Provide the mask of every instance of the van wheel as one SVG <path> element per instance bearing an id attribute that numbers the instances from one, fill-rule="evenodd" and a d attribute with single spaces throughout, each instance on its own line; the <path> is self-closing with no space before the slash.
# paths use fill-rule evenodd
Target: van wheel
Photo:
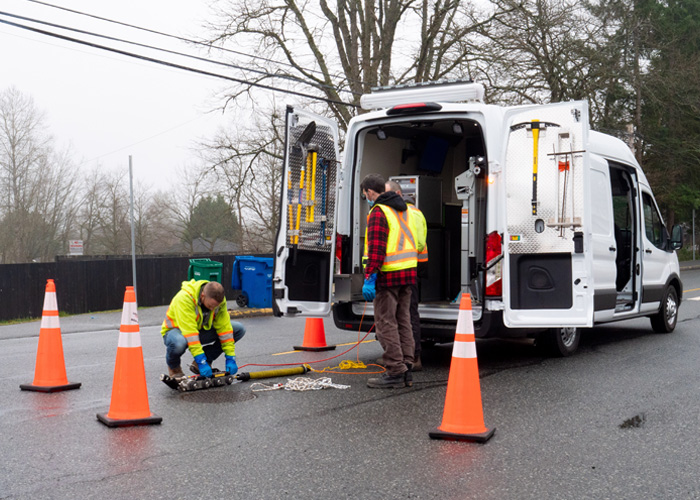
<path id="1" fill-rule="evenodd" d="M 537 347 L 541 349 L 546 355 L 557 357 L 564 357 L 569 356 L 577 350 L 580 340 L 580 330 L 575 327 L 561 327 L 547 330 L 539 335 L 536 342 Z"/>
<path id="2" fill-rule="evenodd" d="M 669 333 L 674 330 L 677 322 L 678 304 L 677 292 L 673 286 L 669 286 L 667 289 L 661 304 L 660 310 L 657 314 L 650 316 L 651 324 L 653 331 L 657 333 Z"/>

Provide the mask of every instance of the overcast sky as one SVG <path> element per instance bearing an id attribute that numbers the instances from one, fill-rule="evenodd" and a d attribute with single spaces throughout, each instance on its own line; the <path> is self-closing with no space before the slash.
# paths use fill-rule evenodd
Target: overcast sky
<path id="1" fill-rule="evenodd" d="M 156 189 L 167 189 L 179 166 L 197 163 L 191 148 L 194 141 L 208 137 L 231 118 L 232 112 L 210 111 L 222 103 L 213 97 L 226 87 L 226 81 L 165 67 L 0 24 L 0 91 L 12 85 L 33 98 L 37 107 L 46 113 L 48 126 L 59 147 L 71 146 L 75 157 L 85 170 L 97 164 L 106 169 L 128 169 L 128 156 L 132 155 L 135 178 Z M 46 0 L 47 3 L 187 38 L 203 35 L 202 24 L 209 14 L 208 0 L 126 0 L 97 2 L 86 0 Z M 33 3 L 28 0 L 1 0 L 0 11 L 184 52 L 205 56 L 186 44 Z M 0 15 L 1 19 L 62 33 L 70 37 L 88 39 L 96 43 L 204 69 L 202 64 L 133 46 L 92 38 Z M 205 69 L 237 76 L 231 70 L 209 67 Z"/>

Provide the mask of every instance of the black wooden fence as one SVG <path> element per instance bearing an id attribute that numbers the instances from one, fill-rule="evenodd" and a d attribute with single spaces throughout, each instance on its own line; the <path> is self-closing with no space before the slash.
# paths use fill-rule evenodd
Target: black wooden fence
<path id="1" fill-rule="evenodd" d="M 59 257 L 54 263 L 0 264 L 0 321 L 22 318 L 41 318 L 47 278 L 55 281 L 59 312 L 77 314 L 118 309 L 122 308 L 125 288 L 133 282 L 132 261 L 130 257 L 97 257 Z M 191 259 L 206 258 L 223 263 L 222 280 L 229 301 L 233 298 L 231 283 L 234 255 L 207 255 L 189 256 L 136 256 L 137 301 L 139 306 L 154 306 L 167 305 L 186 279 Z"/>

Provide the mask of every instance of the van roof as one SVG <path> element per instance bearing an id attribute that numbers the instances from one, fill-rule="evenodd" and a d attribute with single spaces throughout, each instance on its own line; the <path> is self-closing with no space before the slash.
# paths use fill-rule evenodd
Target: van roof
<path id="1" fill-rule="evenodd" d="M 638 164 L 629 146 L 619 139 L 610 135 L 591 130 L 589 134 L 589 152 L 611 159 L 621 161 L 638 167 Z"/>

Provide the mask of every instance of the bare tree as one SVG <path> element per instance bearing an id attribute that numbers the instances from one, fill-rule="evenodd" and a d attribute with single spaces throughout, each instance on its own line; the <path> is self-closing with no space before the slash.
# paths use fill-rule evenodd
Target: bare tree
<path id="1" fill-rule="evenodd" d="M 0 93 L 0 195 L 2 199 L 0 206 L 0 222 L 3 230 L 0 239 L 0 253 L 3 262 L 22 262 L 50 260 L 67 245 L 66 237 L 69 232 L 75 213 L 75 187 L 77 183 L 77 174 L 68 153 L 58 154 L 54 148 L 52 139 L 46 130 L 44 116 L 36 107 L 31 97 L 24 95 L 15 88 L 11 87 Z"/>
<path id="2" fill-rule="evenodd" d="M 48 231 L 44 234 L 42 260 L 52 260 L 57 255 L 66 253 L 68 241 L 71 237 L 77 222 L 77 216 L 79 208 L 79 197 L 80 173 L 73 160 L 71 152 L 67 150 L 60 153 L 53 150 L 50 159 L 51 164 L 42 174 L 37 193 L 37 211 L 42 214 Z"/>
<path id="3" fill-rule="evenodd" d="M 100 168 L 99 166 L 92 169 L 84 178 L 82 189 L 82 197 L 79 204 L 78 219 L 77 225 L 80 237 L 83 242 L 83 250 L 86 255 L 100 254 L 97 248 L 96 238 L 99 232 L 99 221 L 98 219 L 101 208 L 101 196 L 100 192 L 102 180 Z"/>
<path id="4" fill-rule="evenodd" d="M 241 227 L 243 237 L 240 243 L 244 250 L 251 252 L 269 252 L 273 249 L 279 217 L 279 200 L 282 178 L 283 138 L 280 134 L 283 128 L 280 117 L 273 113 L 266 117 L 255 119 L 253 124 L 232 134 L 222 131 L 210 142 L 201 144 L 203 158 L 210 176 L 216 179 L 219 192 L 223 194 L 234 209 Z"/>
<path id="5" fill-rule="evenodd" d="M 173 189 L 172 195 L 168 197 L 168 207 L 169 215 L 174 223 L 173 230 L 183 250 L 191 254 L 194 253 L 194 243 L 198 236 L 192 229 L 190 223 L 196 207 L 201 197 L 207 194 L 218 193 L 211 177 L 207 178 L 208 169 L 199 168 L 191 165 L 180 167 L 177 176 L 180 180 Z"/>
<path id="6" fill-rule="evenodd" d="M 134 233 L 136 254 L 167 253 L 180 242 L 175 228 L 177 223 L 172 216 L 172 212 L 170 208 L 170 197 L 168 193 L 160 191 L 153 193 L 141 184 L 137 183 L 134 189 Z"/>
<path id="7" fill-rule="evenodd" d="M 93 240 L 100 252 L 109 255 L 130 254 L 130 242 L 129 195 L 126 185 L 126 172 L 112 171 L 102 173 L 98 192 L 100 199 L 99 208 L 97 215 L 97 223 L 98 231 Z"/>
<path id="8" fill-rule="evenodd" d="M 496 102 L 515 103 L 531 102 L 536 103 L 586 98 L 591 91 L 587 87 L 599 64 L 593 64 L 595 53 L 587 43 L 589 36 L 594 36 L 586 31 L 589 27 L 588 12 L 581 3 L 575 0 L 534 0 L 528 3 L 517 0 L 497 0 L 501 14 L 493 18 L 493 22 L 482 30 L 484 41 L 478 55 L 479 78 L 488 82 L 489 99 Z"/>
<path id="9" fill-rule="evenodd" d="M 292 79 L 298 87 L 300 83 L 320 97 L 328 100 L 328 109 L 344 129 L 355 111 L 341 102 L 357 105 L 361 94 L 368 92 L 374 86 L 413 81 L 432 80 L 448 76 L 469 76 L 469 62 L 475 48 L 469 37 L 501 13 L 498 5 L 487 15 L 476 9 L 473 2 L 453 0 L 344 0 L 331 4 L 324 0 L 300 4 L 295 0 L 283 0 L 275 4 L 262 0 L 247 2 L 239 0 L 223 0 L 218 3 L 216 18 L 209 26 L 212 36 L 209 42 L 213 44 L 230 45 L 264 55 L 247 62 L 258 67 L 257 74 L 249 76 L 257 82 L 271 78 L 280 86 Z M 232 92 L 231 99 L 245 92 L 245 88 Z"/>

